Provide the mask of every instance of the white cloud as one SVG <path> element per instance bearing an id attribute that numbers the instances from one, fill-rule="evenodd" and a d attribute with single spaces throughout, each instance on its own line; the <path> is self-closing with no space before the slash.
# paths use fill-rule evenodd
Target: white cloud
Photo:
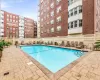
<path id="1" fill-rule="evenodd" d="M 1 2 L 1 8 L 5 8 L 12 7 L 10 6 L 5 2 Z"/>
<path id="2" fill-rule="evenodd" d="M 11 7 L 11 4 L 17 3 L 21 3 L 25 1 L 26 0 L 0 0 L 1 2 L 1 8 L 4 8 L 2 9 L 6 8 Z"/>

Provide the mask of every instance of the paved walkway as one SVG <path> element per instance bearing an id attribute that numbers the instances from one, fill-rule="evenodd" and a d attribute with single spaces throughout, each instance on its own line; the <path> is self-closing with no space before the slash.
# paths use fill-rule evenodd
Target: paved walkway
<path id="1" fill-rule="evenodd" d="M 86 57 L 80 62 L 76 65 L 69 71 L 60 78 L 59 80 L 100 80 L 100 51 L 95 51 L 91 53 L 90 54 L 90 55 Z"/>
<path id="2" fill-rule="evenodd" d="M 3 55 L 2 62 L 0 62 L 0 80 L 49 80 L 47 76 L 34 64 L 30 65 L 28 65 L 26 64 L 30 62 L 30 61 L 20 50 L 12 46 L 13 47 L 8 48 L 4 50 Z M 9 72 L 10 74 L 6 76 L 4 76 L 2 75 L 6 72 Z"/>
<path id="3" fill-rule="evenodd" d="M 0 80 L 50 80 L 35 64 L 28 65 L 27 63 L 31 62 L 19 49 L 12 46 L 13 47 L 7 48 L 4 50 L 3 55 L 2 62 L 0 62 Z M 98 52 L 93 52 L 88 56 L 85 58 L 80 62 L 76 65 L 70 70 L 65 74 L 61 76 L 58 80 L 100 80 L 100 52 L 96 51 Z M 2 75 L 6 72 L 9 72 L 9 75 L 5 76 Z"/>

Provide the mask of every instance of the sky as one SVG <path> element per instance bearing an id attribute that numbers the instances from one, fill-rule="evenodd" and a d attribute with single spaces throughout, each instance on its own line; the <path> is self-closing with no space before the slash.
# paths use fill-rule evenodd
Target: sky
<path id="1" fill-rule="evenodd" d="M 1 9 L 12 13 L 20 15 L 26 17 L 34 19 L 36 21 L 37 21 L 38 11 L 39 0 L 1 0 Z"/>

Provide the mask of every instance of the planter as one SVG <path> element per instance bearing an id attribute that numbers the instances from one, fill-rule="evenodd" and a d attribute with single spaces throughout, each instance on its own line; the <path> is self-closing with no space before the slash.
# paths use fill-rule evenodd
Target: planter
<path id="1" fill-rule="evenodd" d="M 2 51 L 0 51 L 0 59 L 2 56 Z"/>

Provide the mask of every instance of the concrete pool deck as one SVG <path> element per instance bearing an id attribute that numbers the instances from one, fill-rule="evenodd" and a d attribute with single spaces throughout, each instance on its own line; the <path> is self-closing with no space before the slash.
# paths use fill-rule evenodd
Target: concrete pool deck
<path id="1" fill-rule="evenodd" d="M 0 62 L 0 80 L 52 80 L 50 79 L 49 79 L 47 75 L 38 67 L 37 68 L 37 64 L 36 66 L 35 63 L 32 64 L 30 59 L 25 55 L 23 53 L 20 49 L 13 46 L 10 47 L 5 49 L 3 53 L 2 62 Z M 72 68 L 67 72 L 57 79 L 58 80 L 100 80 L 100 51 L 95 51 L 93 52 L 92 52 L 78 63 Z M 9 74 L 5 76 L 2 75 L 6 72 L 9 72 Z"/>

